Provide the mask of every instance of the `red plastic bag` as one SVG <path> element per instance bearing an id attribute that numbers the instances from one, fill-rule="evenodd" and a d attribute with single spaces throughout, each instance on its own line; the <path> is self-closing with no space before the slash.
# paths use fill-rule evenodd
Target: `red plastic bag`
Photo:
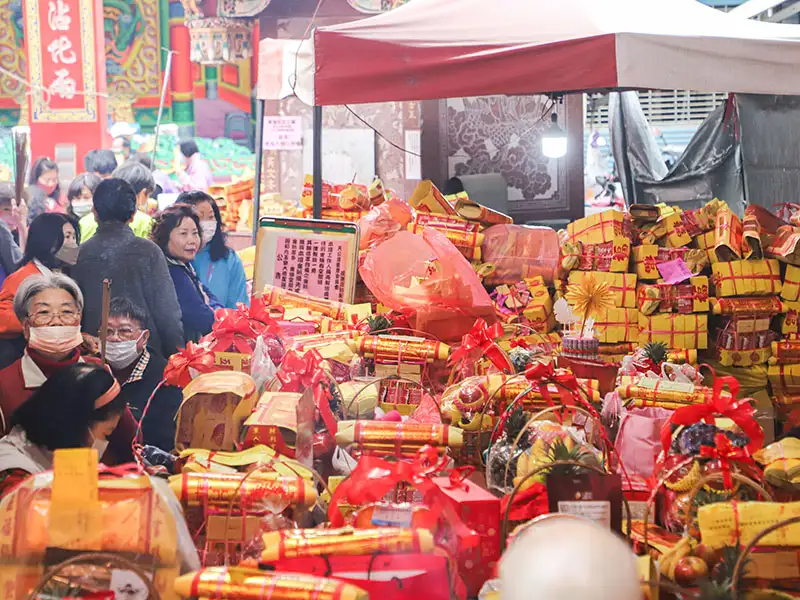
<path id="1" fill-rule="evenodd" d="M 484 240 L 481 247 L 483 262 L 493 264 L 496 270 L 485 278 L 486 285 L 513 284 L 524 279 L 541 275 L 548 286 L 553 282 L 555 271 L 559 261 L 559 250 L 560 246 L 557 233 L 552 228 L 517 225 L 496 225 L 484 230 Z"/>
<path id="2" fill-rule="evenodd" d="M 451 242 L 441 232 L 428 228 L 419 235 L 402 230 L 367 252 L 359 271 L 362 278 L 369 289 L 382 304 L 393 310 L 409 315 L 413 328 L 426 332 L 443 341 L 458 341 L 471 329 L 477 318 L 483 318 L 491 325 L 497 320 L 490 298 L 472 267 Z"/>
<path id="3" fill-rule="evenodd" d="M 372 209 L 358 221 L 360 232 L 360 249 L 363 250 L 371 247 L 405 228 L 412 219 L 412 209 L 407 203 L 397 198 L 391 198 Z"/>

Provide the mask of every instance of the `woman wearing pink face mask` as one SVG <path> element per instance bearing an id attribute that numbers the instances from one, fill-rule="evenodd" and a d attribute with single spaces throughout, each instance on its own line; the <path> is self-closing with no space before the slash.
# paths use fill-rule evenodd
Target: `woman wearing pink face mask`
<path id="1" fill-rule="evenodd" d="M 66 198 L 62 195 L 59 184 L 59 174 L 57 164 L 51 159 L 47 157 L 40 157 L 34 163 L 31 169 L 29 181 L 29 220 L 33 220 L 40 214 L 47 212 L 67 213 Z"/>
<path id="2" fill-rule="evenodd" d="M 14 299 L 14 310 L 23 327 L 23 332 L 26 344 L 23 356 L 0 372 L 0 425 L 4 434 L 8 432 L 12 417 L 17 408 L 53 374 L 70 365 L 83 362 L 98 363 L 97 359 L 81 356 L 80 348 L 83 342 L 80 325 L 84 303 L 82 294 L 77 284 L 67 276 L 57 273 L 45 275 L 34 275 L 24 281 Z M 113 433 L 108 437 L 109 447 L 114 457 L 109 462 L 126 462 L 133 459 L 131 444 L 137 426 L 130 413 L 126 411 Z"/>

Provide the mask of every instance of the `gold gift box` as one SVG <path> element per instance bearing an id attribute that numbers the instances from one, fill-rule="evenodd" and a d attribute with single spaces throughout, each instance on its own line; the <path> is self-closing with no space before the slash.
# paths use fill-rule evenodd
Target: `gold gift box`
<path id="1" fill-rule="evenodd" d="M 648 317 L 640 313 L 639 320 L 639 345 L 644 345 L 651 342 L 663 342 L 671 349 L 694 349 L 703 350 L 708 348 L 708 331 L 707 314 L 659 314 Z"/>
<path id="2" fill-rule="evenodd" d="M 781 393 L 789 395 L 800 394 L 800 363 L 793 365 L 770 365 L 767 370 L 767 374 L 773 393 L 777 395 Z"/>
<path id="3" fill-rule="evenodd" d="M 627 308 L 607 308 L 595 319 L 595 334 L 601 343 L 608 343 L 615 344 L 623 342 L 636 342 L 639 336 L 638 319 L 639 313 L 637 309 Z"/>
<path id="4" fill-rule="evenodd" d="M 653 281 L 658 280 L 661 276 L 657 267 L 659 251 L 663 254 L 663 248 L 654 244 L 647 244 L 639 246 L 633 248 L 633 259 L 635 267 L 635 271 L 639 280 L 644 280 Z"/>
<path id="5" fill-rule="evenodd" d="M 782 287 L 781 292 L 782 299 L 792 302 L 800 301 L 800 267 L 793 265 L 787 265 Z"/>
<path id="6" fill-rule="evenodd" d="M 523 315 L 533 329 L 540 333 L 547 333 L 553 330 L 556 324 L 553 309 L 553 301 L 549 289 L 546 285 L 542 276 L 535 276 L 535 277 L 523 279 L 531 296 L 529 303 L 523 311 Z"/>
<path id="7" fill-rule="evenodd" d="M 680 209 L 672 209 L 671 213 L 661 219 L 664 224 L 667 232 L 667 246 L 671 248 L 678 248 L 686 246 L 693 240 L 686 230 L 685 226 L 681 217 L 681 213 Z"/>
<path id="8" fill-rule="evenodd" d="M 716 297 L 743 296 L 763 296 L 781 294 L 780 268 L 777 260 L 773 259 L 752 260 L 725 262 L 719 262 L 712 265 L 713 279 Z"/>
<path id="9" fill-rule="evenodd" d="M 800 332 L 800 328 L 798 326 L 798 320 L 800 313 L 800 302 L 786 302 L 784 303 L 786 310 L 782 320 L 781 333 L 785 335 L 790 334 L 796 334 Z"/>
<path id="10" fill-rule="evenodd" d="M 694 238 L 694 242 L 697 248 L 704 250 L 709 260 L 712 265 L 720 261 L 717 256 L 715 248 L 716 240 L 716 235 L 715 231 L 709 231 Z"/>
<path id="11" fill-rule="evenodd" d="M 567 224 L 567 232 L 571 241 L 578 241 L 588 244 L 598 244 L 611 241 L 620 236 L 625 236 L 625 214 L 617 210 L 609 210 L 591 215 Z"/>
<path id="12" fill-rule="evenodd" d="M 728 350 L 721 348 L 718 349 L 719 355 L 719 361 L 722 366 L 731 367 L 747 367 L 767 363 L 772 355 L 772 351 L 769 347 L 746 350 Z"/>
<path id="13" fill-rule="evenodd" d="M 616 272 L 627 272 L 629 267 L 631 248 L 630 238 L 619 236 L 612 240 L 601 244 L 583 244 L 580 253 L 571 255 L 579 257 L 578 264 L 575 268 L 576 270 Z"/>
<path id="14" fill-rule="evenodd" d="M 701 506 L 698 510 L 698 521 L 702 542 L 714 550 L 726 546 L 746 545 L 766 528 L 783 520 L 800 515 L 800 502 L 781 503 L 775 502 L 720 502 Z M 800 546 L 800 523 L 795 523 L 778 529 L 761 539 L 759 545 L 764 546 L 789 547 Z"/>
<path id="15" fill-rule="evenodd" d="M 595 271 L 572 271 L 569 275 L 569 284 L 580 284 L 586 276 L 593 275 L 598 282 L 605 281 L 609 283 L 610 290 L 613 294 L 615 306 L 619 308 L 636 308 L 636 295 L 637 275 L 628 273 L 610 273 Z"/>
<path id="16" fill-rule="evenodd" d="M 707 276 L 697 276 L 676 285 L 670 285 L 661 280 L 656 284 L 638 284 L 637 289 L 637 308 L 647 315 L 656 312 L 704 313 L 709 311 L 709 282 Z M 649 296 L 647 292 L 650 288 L 658 291 L 658 296 L 654 298 Z M 645 306 L 652 302 L 658 302 L 658 307 L 654 310 Z"/>

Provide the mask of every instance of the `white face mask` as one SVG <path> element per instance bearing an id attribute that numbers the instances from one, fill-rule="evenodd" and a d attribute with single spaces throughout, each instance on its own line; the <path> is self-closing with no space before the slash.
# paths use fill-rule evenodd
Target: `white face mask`
<path id="1" fill-rule="evenodd" d="M 93 200 L 74 200 L 72 203 L 72 210 L 79 218 L 87 214 L 92 210 L 93 206 Z"/>
<path id="2" fill-rule="evenodd" d="M 33 349 L 48 354 L 61 354 L 69 352 L 82 344 L 83 340 L 81 333 L 80 326 L 52 326 L 30 327 L 28 345 Z"/>
<path id="3" fill-rule="evenodd" d="M 106 342 L 105 358 L 113 369 L 122 369 L 132 364 L 141 354 L 137 346 L 140 339 L 144 332 L 136 340 L 113 342 Z"/>
<path id="4" fill-rule="evenodd" d="M 102 458 L 109 444 L 108 440 L 99 440 L 95 438 L 91 431 L 88 432 L 93 441 L 91 446 L 98 452 L 98 461 Z"/>
<path id="5" fill-rule="evenodd" d="M 208 244 L 214 236 L 216 232 L 217 228 L 217 220 L 204 220 L 200 221 L 201 235 L 202 240 L 204 244 Z"/>

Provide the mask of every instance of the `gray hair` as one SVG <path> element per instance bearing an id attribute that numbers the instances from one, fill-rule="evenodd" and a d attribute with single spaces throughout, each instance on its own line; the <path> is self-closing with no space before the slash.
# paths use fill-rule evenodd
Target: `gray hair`
<path id="1" fill-rule="evenodd" d="M 84 303 L 83 295 L 77 283 L 68 276 L 58 273 L 49 273 L 51 274 L 34 275 L 25 279 L 18 289 L 14 297 L 13 308 L 16 316 L 21 323 L 29 316 L 29 304 L 35 296 L 48 289 L 61 289 L 67 291 L 74 299 L 79 312 L 83 313 Z"/>
<path id="2" fill-rule="evenodd" d="M 156 185 L 151 171 L 147 167 L 137 160 L 128 160 L 114 170 L 112 176 L 124 180 L 132 186 L 137 195 L 146 189 L 150 193 L 155 190 Z"/>

